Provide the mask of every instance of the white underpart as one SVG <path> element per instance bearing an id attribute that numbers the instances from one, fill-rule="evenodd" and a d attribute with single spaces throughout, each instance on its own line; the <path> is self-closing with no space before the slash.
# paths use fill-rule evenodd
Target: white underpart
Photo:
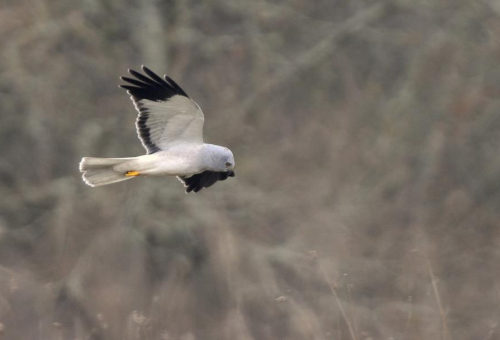
<path id="1" fill-rule="evenodd" d="M 138 171 L 141 175 L 148 176 L 162 176 L 166 175 L 179 176 L 187 176 L 191 175 L 215 168 L 214 150 L 215 146 L 204 144 L 189 144 L 179 144 L 166 150 L 160 151 L 153 154 L 136 157 L 126 162 L 116 165 L 113 169 L 114 171 L 124 173 L 128 171 Z"/>
<path id="2" fill-rule="evenodd" d="M 138 157 L 105 159 L 101 158 L 84 157 L 80 165 L 80 170 L 86 183 L 92 186 L 100 186 L 135 178 L 128 172 L 137 172 L 139 176 L 173 176 L 188 177 L 208 170 L 218 172 L 229 170 L 224 165 L 230 160 L 234 167 L 234 159 L 231 151 L 224 147 L 203 143 L 203 136 L 204 115 L 199 106 L 190 98 L 180 95 L 175 95 L 165 101 L 154 101 L 142 99 L 134 103 L 141 117 L 148 116 L 144 123 L 149 131 L 149 138 L 144 139 L 154 144 L 154 153 Z M 144 145 L 149 152 L 151 147 L 143 141 Z"/>
<path id="3" fill-rule="evenodd" d="M 229 150 L 223 147 L 209 144 L 188 144 L 177 145 L 168 149 L 150 155 L 128 158 L 115 158 L 111 159 L 87 157 L 83 158 L 80 164 L 80 170 L 84 173 L 83 177 L 86 183 L 92 186 L 100 186 L 134 178 L 125 176 L 126 172 L 133 171 L 139 172 L 140 176 L 190 176 L 207 170 L 216 171 L 220 171 L 222 165 L 227 157 Z"/>

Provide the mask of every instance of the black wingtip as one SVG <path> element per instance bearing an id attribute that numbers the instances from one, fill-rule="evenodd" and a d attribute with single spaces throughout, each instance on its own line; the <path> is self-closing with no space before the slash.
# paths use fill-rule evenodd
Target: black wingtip
<path id="1" fill-rule="evenodd" d="M 168 83 L 175 88 L 178 92 L 179 93 L 189 98 L 189 97 L 185 91 L 171 78 L 166 75 L 164 77 L 166 82 Z"/>
<path id="2" fill-rule="evenodd" d="M 129 84 L 122 84 L 120 87 L 130 91 L 129 94 L 137 101 L 142 99 L 146 99 L 156 101 L 164 101 L 176 95 L 180 95 L 189 98 L 186 92 L 178 85 L 172 81 L 170 82 L 160 77 L 144 65 L 141 65 L 141 69 L 145 74 L 141 73 L 129 68 L 128 71 L 133 77 L 120 77 L 121 80 L 126 82 Z"/>
<path id="3" fill-rule="evenodd" d="M 186 188 L 185 193 L 194 192 L 198 192 L 204 188 L 208 188 L 214 184 L 218 181 L 223 181 L 230 177 L 234 177 L 234 171 L 220 172 L 216 172 L 207 170 L 201 173 L 193 175 L 189 177 L 178 177 L 183 183 Z"/>
<path id="4" fill-rule="evenodd" d="M 129 74 L 130 74 L 137 77 L 137 73 L 138 74 L 141 76 L 143 75 L 138 72 L 132 69 L 128 69 Z"/>

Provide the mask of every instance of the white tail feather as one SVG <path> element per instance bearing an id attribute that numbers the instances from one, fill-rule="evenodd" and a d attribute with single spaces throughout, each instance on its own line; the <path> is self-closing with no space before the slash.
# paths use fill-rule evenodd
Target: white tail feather
<path id="1" fill-rule="evenodd" d="M 85 183 L 93 187 L 115 183 L 133 178 L 134 177 L 127 177 L 122 173 L 117 172 L 113 170 L 114 166 L 127 161 L 131 161 L 131 158 L 102 158 L 84 157 L 80 163 L 80 171 L 83 172 L 83 179 Z"/>

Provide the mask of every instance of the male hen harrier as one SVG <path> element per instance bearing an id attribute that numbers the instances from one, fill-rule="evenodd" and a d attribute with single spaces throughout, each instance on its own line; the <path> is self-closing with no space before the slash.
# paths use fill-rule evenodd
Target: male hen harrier
<path id="1" fill-rule="evenodd" d="M 179 180 L 183 182 L 186 188 L 186 193 L 197 192 L 203 188 L 209 187 L 218 181 L 222 181 L 235 176 L 233 169 L 235 164 L 232 152 L 227 148 L 220 146 L 204 143 L 203 136 L 204 116 L 200 108 L 186 93 L 182 88 L 169 77 L 165 75 L 163 79 L 146 67 L 141 66 L 147 76 L 133 70 L 128 70 L 136 79 L 120 77 L 124 81 L 132 85 L 121 85 L 130 95 L 136 109 L 139 113 L 136 123 L 138 135 L 143 145 L 147 149 L 147 154 L 142 156 L 129 158 L 102 158 L 84 157 L 80 164 L 80 170 L 83 174 L 84 181 L 91 186 L 101 186 L 130 179 L 139 176 L 177 176 Z"/>

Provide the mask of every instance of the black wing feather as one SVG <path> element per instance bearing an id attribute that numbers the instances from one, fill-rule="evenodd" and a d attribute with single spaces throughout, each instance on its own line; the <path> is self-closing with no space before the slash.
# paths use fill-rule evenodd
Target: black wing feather
<path id="1" fill-rule="evenodd" d="M 123 85 L 119 87 L 126 89 L 131 96 L 139 111 L 139 115 L 136 124 L 139 136 L 146 149 L 148 154 L 153 154 L 161 149 L 150 140 L 150 130 L 147 123 L 149 116 L 148 110 L 137 102 L 144 99 L 154 101 L 167 101 L 175 95 L 180 95 L 189 98 L 186 92 L 176 83 L 167 76 L 165 80 L 146 67 L 142 66 L 143 71 L 149 76 L 146 76 L 136 71 L 129 69 L 129 73 L 137 79 L 122 77 L 120 78 L 129 84 Z"/>
<path id="2" fill-rule="evenodd" d="M 144 72 L 148 75 L 156 82 L 162 86 L 171 87 L 171 85 L 169 84 L 163 79 L 148 68 L 144 66 L 143 67 Z"/>
<path id="3" fill-rule="evenodd" d="M 124 77 L 120 77 L 120 79 L 136 86 L 141 87 L 147 86 L 147 84 L 145 83 L 132 78 Z"/>
<path id="4" fill-rule="evenodd" d="M 218 181 L 223 181 L 230 177 L 234 177 L 235 175 L 234 171 L 225 172 L 221 172 L 209 171 L 208 170 L 201 173 L 193 175 L 189 177 L 179 177 L 186 187 L 186 194 L 192 191 L 196 193 L 197 192 L 204 188 L 208 188 L 214 184 Z"/>
<path id="5" fill-rule="evenodd" d="M 165 79 L 181 94 L 187 97 L 189 97 L 181 87 L 172 79 L 166 75 L 165 74 Z"/>
<path id="6" fill-rule="evenodd" d="M 136 77 L 138 79 L 148 84 L 153 86 L 157 85 L 157 83 L 151 79 L 136 71 L 131 69 L 129 69 L 128 72 L 132 75 Z"/>

